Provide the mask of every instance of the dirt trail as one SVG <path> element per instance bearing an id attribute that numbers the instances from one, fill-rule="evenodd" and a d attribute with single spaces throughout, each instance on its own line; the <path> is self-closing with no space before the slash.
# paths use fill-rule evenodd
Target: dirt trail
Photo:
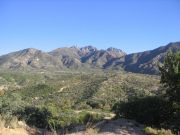
<path id="1" fill-rule="evenodd" d="M 117 120 L 108 120 L 98 127 L 99 128 L 98 130 L 99 132 L 95 135 L 147 135 L 144 132 L 144 127 L 136 122 L 131 120 L 123 119 L 119 119 Z M 91 132 L 85 131 L 80 131 L 82 132 L 78 132 L 70 134 L 68 135 L 94 135 L 96 134 Z"/>
<path id="2" fill-rule="evenodd" d="M 94 125 L 92 130 L 88 130 L 84 131 L 85 130 L 79 131 L 81 130 L 76 130 L 76 132 L 69 134 L 66 135 L 146 135 L 144 132 L 144 127 L 136 122 L 131 120 L 123 119 L 119 119 L 117 120 L 104 120 L 100 122 L 95 125 Z M 47 131 L 45 133 L 44 130 L 29 128 L 20 128 L 12 129 L 4 128 L 0 128 L 0 135 L 36 135 L 52 135 L 52 133 Z M 98 130 L 98 134 L 97 132 Z"/>
<path id="3" fill-rule="evenodd" d="M 145 135 L 144 131 L 144 127 L 136 122 L 131 120 L 123 119 L 118 119 L 120 120 L 109 121 L 100 127 L 100 134 L 102 135 L 106 135 L 104 134 L 109 135 Z"/>

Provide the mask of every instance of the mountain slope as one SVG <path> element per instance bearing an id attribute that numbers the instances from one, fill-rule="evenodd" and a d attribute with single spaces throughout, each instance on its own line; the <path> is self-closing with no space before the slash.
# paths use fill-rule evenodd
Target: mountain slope
<path id="1" fill-rule="evenodd" d="M 41 51 L 36 49 L 31 48 L 27 48 L 29 49 L 26 49 L 4 55 L 0 57 L 0 67 L 2 68 L 15 70 L 18 69 L 53 69 L 63 69 L 63 64 L 57 59 L 47 53 Z"/>
<path id="2" fill-rule="evenodd" d="M 67 68 L 74 68 L 76 69 L 82 66 L 82 64 L 80 60 L 79 50 L 78 48 L 74 48 L 70 47 L 72 48 L 59 48 L 54 50 L 48 53 L 51 55 L 55 58 L 62 62 L 63 63 L 63 67 L 64 66 Z"/>
<path id="3" fill-rule="evenodd" d="M 44 52 L 36 49 L 30 48 L 11 53 L 1 56 L 0 57 L 0 68 L 6 69 L 17 70 L 27 69 L 30 70 L 37 70 L 41 69 L 50 71 L 53 70 L 61 71 L 71 69 L 69 70 L 86 71 L 97 69 L 114 70 L 124 70 L 130 72 L 142 73 L 151 74 L 158 74 L 158 64 L 163 62 L 165 56 L 167 52 L 171 50 L 172 52 L 180 51 L 180 42 L 175 42 L 173 43 L 169 43 L 168 45 L 157 48 L 153 50 L 143 52 L 128 54 L 128 55 L 121 50 L 112 47 L 105 50 L 99 50 L 92 46 L 88 46 L 80 48 L 74 46 L 69 48 L 65 47 L 56 49 L 50 52 Z"/>
<path id="4" fill-rule="evenodd" d="M 149 51 L 148 51 L 137 53 L 130 54 L 123 57 L 119 59 L 115 59 L 110 62 L 105 68 L 108 69 L 112 68 L 117 69 L 122 68 L 127 71 L 139 73 L 157 74 L 158 72 L 158 64 L 163 62 L 165 56 L 168 51 L 170 51 L 175 52 L 180 51 L 180 42 L 176 42 L 172 43 L 169 43 L 168 45 L 160 47 L 156 49 Z"/>
<path id="5" fill-rule="evenodd" d="M 117 49 L 110 47 L 112 48 L 108 48 L 107 50 L 97 50 L 91 53 L 89 53 L 83 57 L 81 59 L 83 63 L 87 63 L 95 67 L 104 68 L 105 65 L 110 61 L 115 58 L 120 58 L 126 55 L 126 53 L 125 53 L 121 50 Z"/>
<path id="6" fill-rule="evenodd" d="M 62 61 L 63 65 L 68 68 L 74 69 L 87 68 L 89 67 L 94 68 L 103 68 L 104 65 L 109 61 L 114 58 L 119 58 L 125 55 L 126 55 L 122 50 L 113 48 L 109 48 L 106 50 L 99 50 L 96 48 L 92 46 L 87 46 L 80 48 L 73 46 L 74 47 L 66 48 L 68 47 L 60 48 L 56 49 L 48 53 L 51 55 L 54 57 L 55 57 L 61 61 Z"/>

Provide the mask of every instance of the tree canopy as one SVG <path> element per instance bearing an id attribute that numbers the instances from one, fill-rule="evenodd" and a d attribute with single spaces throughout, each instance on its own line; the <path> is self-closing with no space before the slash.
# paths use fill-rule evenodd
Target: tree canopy
<path id="1" fill-rule="evenodd" d="M 180 52 L 176 52 L 176 53 L 169 52 L 166 56 L 165 58 L 164 65 L 160 67 L 161 77 L 161 83 L 165 86 L 166 90 L 166 94 L 167 96 L 170 100 L 171 101 L 180 102 Z"/>

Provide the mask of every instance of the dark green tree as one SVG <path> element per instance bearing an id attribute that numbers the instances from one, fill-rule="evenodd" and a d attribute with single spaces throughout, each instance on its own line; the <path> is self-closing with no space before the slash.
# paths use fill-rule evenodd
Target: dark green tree
<path id="1" fill-rule="evenodd" d="M 161 75 L 161 82 L 164 86 L 166 91 L 166 96 L 168 97 L 169 101 L 174 102 L 180 102 L 180 52 L 178 52 L 174 53 L 170 52 L 166 55 L 165 60 L 163 66 L 161 66 L 159 67 Z"/>
<path id="2" fill-rule="evenodd" d="M 170 119 L 171 126 L 172 124 L 174 128 L 180 130 L 180 95 L 180 52 L 176 52 L 176 53 L 169 52 L 165 58 L 164 65 L 160 67 L 161 77 L 161 82 L 164 86 L 166 93 L 166 97 L 168 98 L 168 102 L 171 103 L 171 106 L 174 111 L 173 112 L 171 116 L 171 121 Z"/>

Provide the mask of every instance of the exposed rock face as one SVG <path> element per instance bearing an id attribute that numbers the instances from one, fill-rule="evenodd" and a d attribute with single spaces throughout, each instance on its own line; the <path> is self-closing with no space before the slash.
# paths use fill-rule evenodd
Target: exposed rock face
<path id="1" fill-rule="evenodd" d="M 107 52 L 109 52 L 109 54 L 115 58 L 121 57 L 126 55 L 126 53 L 119 49 L 118 49 L 111 47 L 107 49 Z"/>
<path id="2" fill-rule="evenodd" d="M 96 48 L 92 46 L 88 46 L 80 48 L 80 52 L 81 56 L 84 56 L 88 54 L 92 54 L 94 52 L 98 51 L 97 48 Z"/>

